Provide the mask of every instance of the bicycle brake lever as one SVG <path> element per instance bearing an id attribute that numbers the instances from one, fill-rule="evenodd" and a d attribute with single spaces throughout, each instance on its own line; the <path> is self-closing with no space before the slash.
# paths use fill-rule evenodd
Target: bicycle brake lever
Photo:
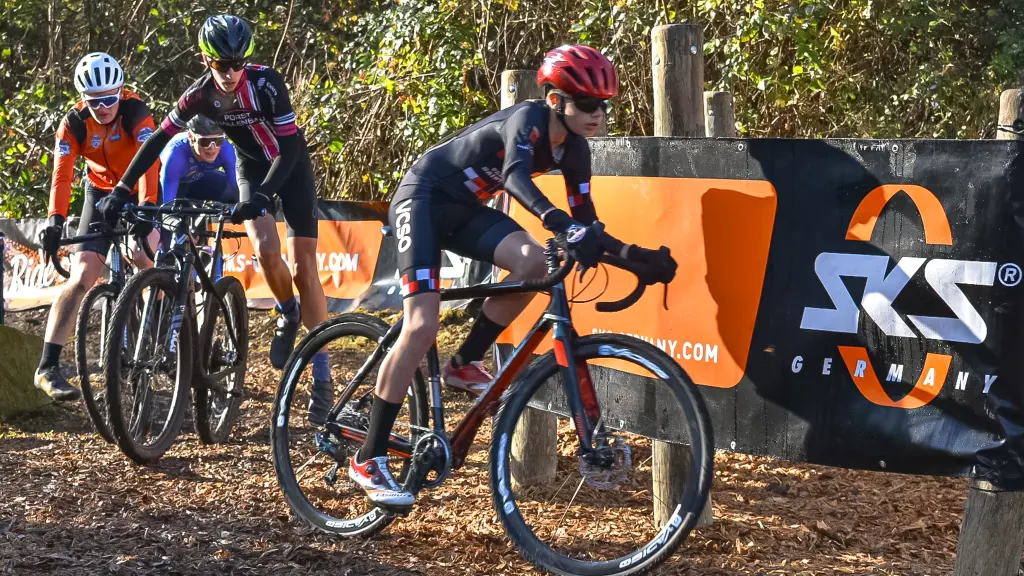
<path id="1" fill-rule="evenodd" d="M 47 264 L 52 263 L 55 271 L 65 279 L 70 279 L 70 273 L 61 265 L 59 255 L 57 252 L 52 254 L 48 253 L 44 253 L 44 266 Z"/>

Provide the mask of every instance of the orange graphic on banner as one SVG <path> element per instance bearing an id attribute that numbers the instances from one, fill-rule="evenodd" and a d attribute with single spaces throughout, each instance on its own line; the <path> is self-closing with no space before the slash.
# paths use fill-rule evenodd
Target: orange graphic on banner
<path id="1" fill-rule="evenodd" d="M 879 186 L 868 193 L 858 206 L 851 220 L 846 236 L 846 240 L 870 241 L 876 222 L 882 211 L 891 199 L 900 192 L 906 193 L 914 203 L 922 217 L 926 244 L 953 245 L 950 225 L 940 201 L 931 191 L 918 185 L 900 185 L 885 185 Z"/>
<path id="2" fill-rule="evenodd" d="M 679 362 L 697 384 L 730 389 L 738 384 L 744 374 L 764 279 L 776 208 L 776 191 L 768 181 L 744 180 L 601 176 L 592 178 L 591 189 L 599 218 L 609 233 L 625 242 L 651 248 L 668 245 L 679 265 L 675 280 L 668 286 L 668 311 L 662 307 L 664 291 L 660 285 L 649 287 L 643 298 L 631 308 L 617 313 L 597 313 L 593 303 L 572 305 L 573 323 L 581 336 L 599 331 L 635 335 L 663 349 Z M 619 300 L 632 290 L 636 280 L 630 273 L 607 266 L 608 287 L 598 301 Z M 540 295 L 503 336 L 503 342 L 518 344 L 548 301 Z M 584 282 L 566 280 L 568 294 L 584 301 L 598 296 L 605 284 L 604 271 L 589 272 Z M 567 209 L 563 176 L 547 175 L 534 180 L 558 207 Z M 536 217 L 513 201 L 511 215 L 539 241 L 550 237 Z M 608 366 L 636 370 L 635 366 L 609 360 Z M 581 290 L 594 273 L 598 275 L 586 290 Z M 551 347 L 546 341 L 541 353 Z"/>
<path id="3" fill-rule="evenodd" d="M 351 299 L 358 297 L 371 286 L 383 238 L 380 232 L 381 223 L 377 221 L 342 221 L 320 220 L 319 225 L 319 234 L 316 259 L 319 277 L 328 298 Z M 223 246 L 225 256 L 224 273 L 241 279 L 249 299 L 272 299 L 272 294 L 258 268 L 251 242 L 246 238 L 241 238 L 236 245 L 234 240 L 225 240 Z M 287 231 L 285 223 L 278 223 L 277 228 L 283 250 L 287 243 Z M 242 230 L 241 226 L 231 228 Z"/>
<path id="4" fill-rule="evenodd" d="M 919 408 L 931 402 L 939 393 L 946 379 L 952 358 L 948 355 L 928 353 L 920 376 L 912 391 L 898 401 L 893 401 L 882 387 L 880 382 L 873 369 L 867 351 L 862 347 L 839 346 L 839 351 L 855 384 L 864 397 L 873 403 L 882 406 L 909 409 Z"/>
<path id="5" fill-rule="evenodd" d="M 877 220 L 890 200 L 901 192 L 906 193 L 920 213 L 924 229 L 925 243 L 931 245 L 953 245 L 950 223 L 940 201 L 930 190 L 917 185 L 899 184 L 877 186 L 863 198 L 852 216 L 846 235 L 847 240 L 870 242 Z M 938 394 L 944 384 L 952 358 L 947 355 L 928 353 L 921 375 L 914 387 L 905 397 L 898 401 L 893 401 L 883 389 L 870 361 L 867 348 L 838 346 L 839 350 L 855 384 L 865 398 L 877 405 L 907 409 L 919 408 L 931 402 Z"/>

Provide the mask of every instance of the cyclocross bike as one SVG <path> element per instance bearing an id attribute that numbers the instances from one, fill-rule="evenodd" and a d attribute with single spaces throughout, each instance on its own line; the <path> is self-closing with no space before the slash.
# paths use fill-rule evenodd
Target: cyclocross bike
<path id="1" fill-rule="evenodd" d="M 106 388 L 102 381 L 103 367 L 103 351 L 108 336 L 107 327 L 115 302 L 132 270 L 132 265 L 123 255 L 127 253 L 127 238 L 131 233 L 124 229 L 113 229 L 104 222 L 95 222 L 89 227 L 90 232 L 84 235 L 61 239 L 58 245 L 64 247 L 100 239 L 112 241 L 106 259 L 108 271 L 107 278 L 89 289 L 84 296 L 77 317 L 75 333 L 76 367 L 87 411 L 98 432 L 103 439 L 111 443 L 115 442 L 106 414 Z M 45 260 L 52 263 L 56 272 L 66 279 L 70 277 L 70 273 L 62 266 L 55 251 L 44 255 Z"/>
<path id="2" fill-rule="evenodd" d="M 548 277 L 540 280 L 496 283 L 441 291 L 442 301 L 536 292 L 548 292 L 551 303 L 485 391 L 471 406 L 451 434 L 447 432 L 436 343 L 427 355 L 429 394 L 423 374 L 417 371 L 389 442 L 389 459 L 397 480 L 413 493 L 440 487 L 453 469 L 488 467 L 493 506 L 504 528 L 524 557 L 539 568 L 561 574 L 608 575 L 644 573 L 669 557 L 693 527 L 706 501 L 712 478 L 713 445 L 710 421 L 700 393 L 682 368 L 661 349 L 635 338 L 612 334 L 577 335 L 573 329 L 564 280 L 575 264 L 568 255 L 559 266 L 560 251 L 555 239 L 547 242 Z M 371 535 L 395 520 L 395 512 L 373 507 L 347 475 L 349 460 L 366 438 L 377 368 L 400 333 L 401 321 L 393 326 L 367 314 L 347 313 L 325 321 L 302 339 L 283 371 L 272 413 L 271 442 L 277 477 L 291 510 L 302 520 L 320 530 L 344 536 Z M 340 379 L 340 395 L 323 427 L 310 424 L 306 416 L 311 378 L 308 368 L 312 355 L 325 348 L 330 351 L 335 379 Z M 655 476 L 652 460 L 655 442 L 679 444 L 692 463 L 688 474 Z M 547 466 L 523 460 L 545 443 L 526 433 L 544 419 L 556 421 L 557 442 L 548 437 Z M 637 302 L 647 286 L 639 280 L 636 289 L 622 301 L 598 303 L 599 311 L 620 311 Z M 494 416 L 489 453 L 470 451 L 477 431 Z M 644 278 L 646 266 L 606 254 L 601 261 Z M 655 499 L 675 493 L 677 505 L 669 516 L 655 523 Z M 534 358 L 533 354 L 553 331 L 553 350 Z M 452 498 L 472 490 L 460 485 Z M 601 223 L 591 229 L 601 234 Z M 471 518 L 478 511 L 464 510 Z"/>
<path id="3" fill-rule="evenodd" d="M 248 314 L 244 289 L 236 278 L 224 276 L 215 280 L 201 263 L 203 258 L 195 240 L 206 233 L 191 231 L 190 217 L 209 216 L 218 219 L 211 262 L 214 277 L 219 274 L 221 239 L 246 235 L 223 230 L 231 207 L 203 207 L 182 199 L 160 206 L 126 206 L 124 219 L 150 219 L 154 225 L 174 229 L 170 249 L 151 256 L 159 265 L 136 274 L 125 286 L 116 302 L 109 330 L 114 335 L 128 330 L 130 338 L 127 346 L 114 345 L 109 338 L 104 349 L 109 422 L 119 448 L 135 462 L 143 464 L 155 462 L 171 447 L 180 430 L 191 391 L 194 423 L 202 443 L 222 442 L 227 438 L 236 421 L 243 398 L 248 349 Z M 202 302 L 197 304 L 196 280 L 203 292 Z"/>

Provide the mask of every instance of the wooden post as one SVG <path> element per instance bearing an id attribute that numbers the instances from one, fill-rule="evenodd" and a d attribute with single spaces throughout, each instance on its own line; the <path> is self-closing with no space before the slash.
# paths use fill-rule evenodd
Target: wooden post
<path id="1" fill-rule="evenodd" d="M 1017 576 L 1020 568 L 1021 554 L 1024 547 L 1024 492 L 1006 492 L 997 490 L 988 481 L 972 479 L 958 542 L 954 576 Z"/>
<path id="2" fill-rule="evenodd" d="M 654 104 L 654 131 L 656 136 L 697 137 L 706 137 L 704 123 L 704 102 L 703 41 L 700 27 L 693 24 L 672 24 L 655 27 L 652 33 L 652 53 Z"/>
<path id="3" fill-rule="evenodd" d="M 1022 94 L 1024 94 L 1024 89 L 1010 89 L 1003 91 L 1000 97 L 1000 105 L 998 117 L 998 125 L 1012 125 L 1015 120 L 1020 119 L 1024 120 L 1024 102 L 1022 102 Z M 997 130 L 996 139 L 1005 140 L 1022 139 L 1009 132 Z"/>
<path id="4" fill-rule="evenodd" d="M 702 32 L 699 26 L 692 24 L 674 24 L 655 27 L 652 33 L 652 59 L 654 94 L 655 136 L 706 137 L 703 79 L 704 58 Z M 690 465 L 684 446 L 655 440 L 652 461 L 654 481 L 655 521 L 659 526 L 669 517 L 679 503 L 678 482 L 672 479 L 677 475 L 686 475 Z M 697 525 L 702 526 L 711 524 L 712 516 L 710 496 Z M 724 108 L 714 113 L 725 115 Z M 728 113 L 731 118 L 731 98 Z"/>
<path id="5" fill-rule="evenodd" d="M 526 486 L 539 484 L 554 480 L 557 466 L 557 417 L 553 413 L 527 408 L 518 424 L 512 440 L 511 461 L 511 473 L 514 485 Z M 543 98 L 543 91 L 536 83 L 536 70 L 507 70 L 502 73 L 501 100 L 501 108 L 506 108 L 525 100 Z"/>
<path id="6" fill-rule="evenodd" d="M 1021 554 L 1024 547 L 1024 492 L 999 491 L 989 482 L 975 479 L 971 481 L 958 541 L 954 576 L 1017 576 L 1020 568 Z M 1021 89 L 1010 89 L 1001 93 L 998 120 L 999 125 L 1009 125 L 1019 118 L 1024 119 L 1024 110 Z M 997 131 L 996 139 L 1011 140 L 1020 138 L 1008 132 Z"/>
<path id="7" fill-rule="evenodd" d="M 501 82 L 501 105 L 503 109 L 525 100 L 544 98 L 544 94 L 540 86 L 536 82 L 536 70 L 507 70 L 502 73 Z"/>
<path id="8" fill-rule="evenodd" d="M 729 92 L 717 91 L 708 91 L 704 93 L 705 103 L 705 118 L 706 136 L 710 138 L 729 138 L 737 136 L 735 121 L 733 98 Z"/>

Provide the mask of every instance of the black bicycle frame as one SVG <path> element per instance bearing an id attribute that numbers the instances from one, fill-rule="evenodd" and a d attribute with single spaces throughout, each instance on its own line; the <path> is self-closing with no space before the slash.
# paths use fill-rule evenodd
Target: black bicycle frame
<path id="1" fill-rule="evenodd" d="M 229 309 L 226 302 L 214 287 L 214 283 L 204 267 L 194 264 L 200 258 L 189 228 L 190 221 L 186 218 L 180 218 L 175 226 L 170 247 L 166 252 L 163 248 L 157 253 L 158 260 L 166 253 L 171 255 L 179 262 L 177 279 L 178 291 L 175 297 L 175 309 L 172 318 L 169 344 L 175 342 L 180 331 L 184 313 L 191 294 L 190 284 L 195 274 L 205 292 L 213 296 L 226 314 Z M 221 210 L 176 207 L 168 209 L 159 207 L 137 207 L 136 210 L 143 213 L 170 214 L 176 216 L 217 215 L 221 214 Z M 224 219 L 220 218 L 214 238 L 215 247 L 213 256 L 214 264 L 213 270 L 216 275 L 220 269 L 218 262 L 221 257 L 220 243 L 223 236 Z M 239 349 L 238 337 L 231 322 L 227 322 L 228 336 L 235 349 Z M 231 373 L 236 368 L 228 368 L 208 376 L 208 380 L 216 380 L 220 377 Z"/>
<path id="2" fill-rule="evenodd" d="M 574 263 L 570 260 L 560 267 L 554 257 L 554 246 L 550 244 L 547 251 L 549 275 L 546 279 L 488 284 L 441 291 L 441 301 L 458 300 L 537 292 L 549 292 L 551 299 L 548 307 L 485 390 L 449 436 L 446 430 L 440 383 L 440 365 L 436 344 L 431 347 L 427 356 L 431 393 L 431 404 L 434 433 L 451 441 L 452 469 L 461 468 L 482 422 L 495 414 L 503 395 L 521 369 L 528 363 L 546 335 L 553 331 L 554 354 L 559 366 L 564 391 L 580 442 L 580 452 L 583 457 L 594 453 L 594 431 L 600 420 L 600 411 L 586 364 L 577 367 L 573 353 L 573 340 L 576 336 L 571 323 L 569 307 L 563 280 L 571 270 Z M 342 408 L 352 397 L 366 375 L 383 359 L 401 332 L 402 319 L 389 329 L 376 348 L 345 388 L 328 417 L 328 429 L 351 440 L 364 441 L 367 433 L 336 421 Z M 413 447 L 406 438 L 393 434 L 389 440 L 389 451 L 406 458 L 413 453 Z"/>

